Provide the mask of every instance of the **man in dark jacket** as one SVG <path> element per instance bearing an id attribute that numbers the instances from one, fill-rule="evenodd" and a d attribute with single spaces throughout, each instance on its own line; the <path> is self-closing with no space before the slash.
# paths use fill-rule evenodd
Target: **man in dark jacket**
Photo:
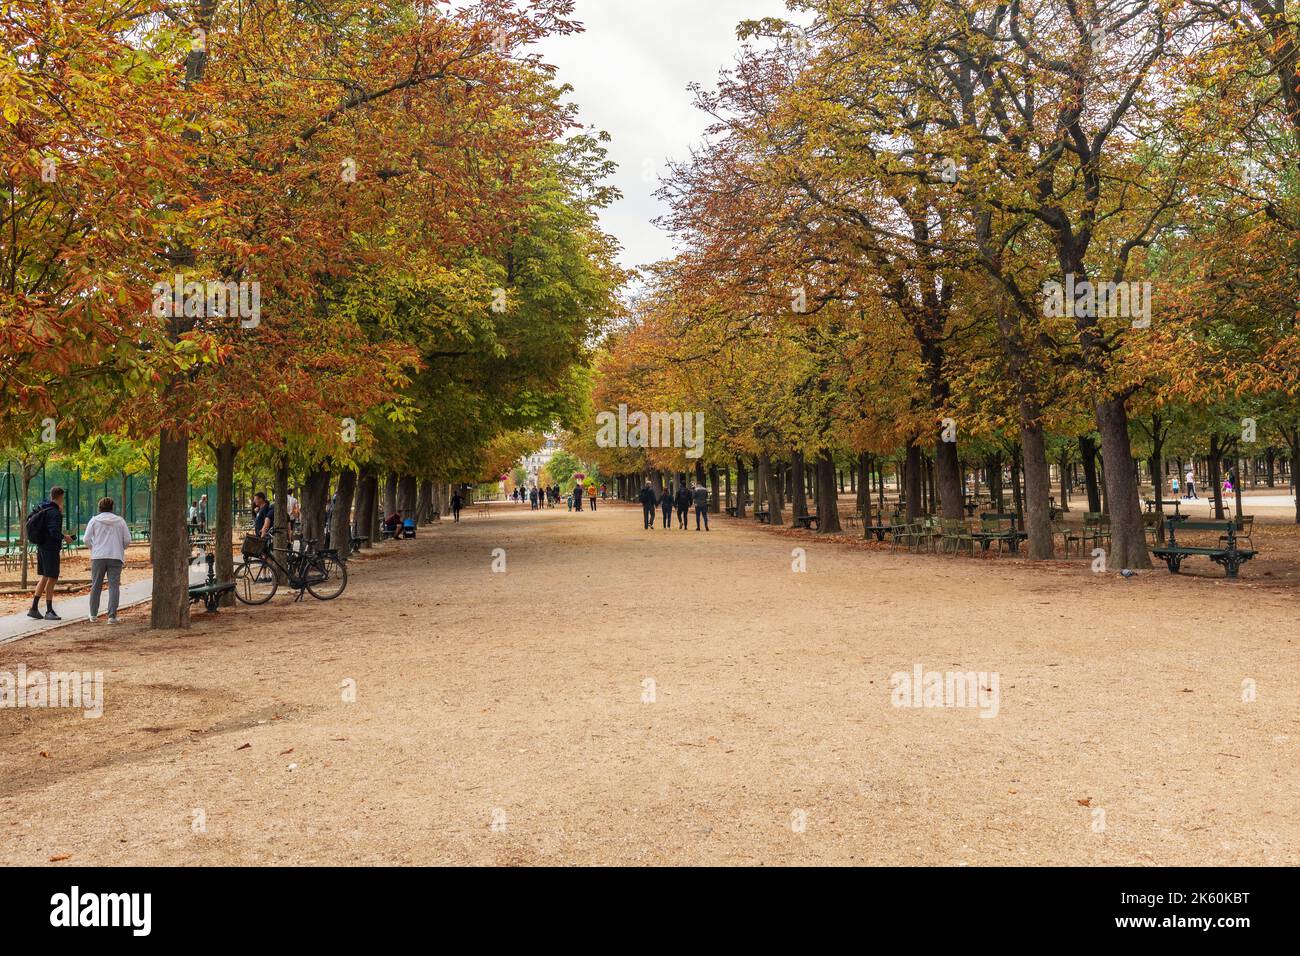
<path id="1" fill-rule="evenodd" d="M 704 530 L 708 531 L 708 492 L 705 486 L 701 484 L 697 484 L 694 489 L 693 496 L 695 507 L 695 530 L 700 530 L 700 520 L 702 515 L 704 520 Z"/>
<path id="2" fill-rule="evenodd" d="M 678 528 L 682 530 L 687 530 L 687 521 L 692 500 L 691 494 L 684 484 L 680 484 L 677 491 L 675 500 L 678 523 Z"/>
<path id="3" fill-rule="evenodd" d="M 58 620 L 62 619 L 53 610 L 52 599 L 56 584 L 60 576 L 60 559 L 62 545 L 73 540 L 72 534 L 63 534 L 63 514 L 64 490 L 56 486 L 50 490 L 50 498 L 37 505 L 36 512 L 39 516 L 40 532 L 33 542 L 37 547 L 37 572 L 39 577 L 31 607 L 27 615 L 32 619 Z M 42 593 L 46 599 L 46 612 L 42 615 L 38 608 Z"/>
<path id="4" fill-rule="evenodd" d="M 662 527 L 665 529 L 671 529 L 672 523 L 672 515 L 674 504 L 674 496 L 670 487 L 666 487 L 660 499 L 660 507 L 662 515 Z"/>
<path id="5" fill-rule="evenodd" d="M 655 515 L 656 497 L 651 482 L 647 480 L 639 496 L 639 500 L 643 506 L 644 529 L 653 529 L 655 521 Z"/>

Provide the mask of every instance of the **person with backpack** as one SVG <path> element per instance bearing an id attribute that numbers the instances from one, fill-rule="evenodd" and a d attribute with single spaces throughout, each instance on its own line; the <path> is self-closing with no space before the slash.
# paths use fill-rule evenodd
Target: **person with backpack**
<path id="1" fill-rule="evenodd" d="M 683 484 L 679 484 L 675 500 L 676 509 L 679 529 L 683 530 L 687 530 L 687 521 L 692 499 L 691 494 Z"/>
<path id="2" fill-rule="evenodd" d="M 73 541 L 73 535 L 63 533 L 63 514 L 64 490 L 57 486 L 50 489 L 49 498 L 39 503 L 28 516 L 26 526 L 28 541 L 37 546 L 37 572 L 39 576 L 31 607 L 27 616 L 34 619 L 61 620 L 51 607 L 55 587 L 60 575 L 60 557 L 63 544 Z M 46 597 L 46 612 L 42 615 L 39 610 L 39 602 L 42 595 Z"/>
<path id="3" fill-rule="evenodd" d="M 111 498 L 105 497 L 98 502 L 98 513 L 89 520 L 82 538 L 90 551 L 91 567 L 91 584 L 88 620 L 93 623 L 97 621 L 102 585 L 107 578 L 109 594 L 107 613 L 108 624 L 117 624 L 121 571 L 123 567 L 126 549 L 130 544 L 130 530 L 125 520 L 113 512 L 114 503 Z"/>

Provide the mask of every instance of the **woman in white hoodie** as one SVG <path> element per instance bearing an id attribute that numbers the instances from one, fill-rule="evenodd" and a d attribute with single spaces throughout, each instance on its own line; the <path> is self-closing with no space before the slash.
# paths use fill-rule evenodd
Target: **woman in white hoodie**
<path id="1" fill-rule="evenodd" d="M 126 550 L 130 543 L 130 532 L 126 521 L 120 516 L 113 513 L 114 501 L 106 496 L 98 504 L 99 511 L 87 524 L 83 537 L 90 550 L 91 564 L 91 588 L 89 600 L 89 620 L 94 623 L 98 616 L 100 592 L 106 576 L 109 584 L 108 618 L 109 624 L 116 624 L 119 600 L 120 578 Z"/>

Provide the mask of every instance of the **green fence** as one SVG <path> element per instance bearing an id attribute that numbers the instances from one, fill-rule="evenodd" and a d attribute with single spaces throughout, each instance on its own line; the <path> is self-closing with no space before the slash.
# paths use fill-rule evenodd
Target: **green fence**
<path id="1" fill-rule="evenodd" d="M 102 481 L 85 478 L 79 470 L 50 465 L 44 468 L 30 481 L 28 509 L 47 498 L 49 489 L 58 486 L 65 489 L 64 524 L 68 531 L 76 534 L 79 541 L 87 521 L 97 512 L 99 499 L 107 496 L 114 500 L 116 512 L 126 518 L 133 529 L 146 530 L 150 524 L 152 512 L 152 489 L 147 475 L 119 476 Z M 0 511 L 0 534 L 5 542 L 18 542 L 21 530 L 22 488 L 21 467 L 17 462 L 7 461 L 0 477 Z M 216 485 L 190 485 L 189 501 L 198 500 L 204 493 L 208 496 L 206 520 L 210 524 L 215 518 Z M 126 500 L 122 500 L 124 479 Z"/>

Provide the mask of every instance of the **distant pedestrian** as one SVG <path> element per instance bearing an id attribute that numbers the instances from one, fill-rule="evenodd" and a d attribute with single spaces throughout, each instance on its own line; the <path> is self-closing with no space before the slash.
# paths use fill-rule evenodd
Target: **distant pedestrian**
<path id="1" fill-rule="evenodd" d="M 130 543 L 130 530 L 125 520 L 113 512 L 114 501 L 106 496 L 98 502 L 98 513 L 88 521 L 84 534 L 84 540 L 90 552 L 91 572 L 91 584 L 88 619 L 93 623 L 98 619 L 102 585 L 107 580 L 109 593 L 107 611 L 107 619 L 110 624 L 118 623 L 117 613 L 119 605 L 121 572 L 124 565 L 125 552 Z"/>
<path id="2" fill-rule="evenodd" d="M 692 500 L 691 492 L 682 484 L 679 484 L 676 494 L 675 501 L 677 514 L 678 526 L 679 530 L 687 530 L 687 522 Z"/>
<path id="3" fill-rule="evenodd" d="M 660 499 L 660 507 L 662 515 L 662 528 L 671 530 L 672 525 L 672 516 L 675 499 L 670 487 L 666 486 Z"/>
<path id="4" fill-rule="evenodd" d="M 579 481 L 575 481 L 571 494 L 574 504 L 574 510 L 580 512 L 583 510 L 583 496 L 584 498 L 583 487 Z"/>
<path id="5" fill-rule="evenodd" d="M 1174 475 L 1171 480 L 1171 490 L 1172 494 L 1175 498 L 1179 497 L 1180 489 L 1180 481 L 1178 476 Z"/>
<path id="6" fill-rule="evenodd" d="M 595 511 L 597 506 L 596 501 L 597 489 L 594 482 L 587 485 L 587 493 L 589 504 L 589 508 L 591 511 Z"/>
<path id="7" fill-rule="evenodd" d="M 460 513 L 463 506 L 464 500 L 459 490 L 451 497 L 451 505 L 454 522 L 459 522 L 460 518 Z"/>
<path id="8" fill-rule="evenodd" d="M 651 482 L 647 480 L 638 497 L 643 507 L 644 529 L 653 529 L 655 522 L 656 497 Z"/>
<path id="9" fill-rule="evenodd" d="M 1186 472 L 1186 498 L 1191 499 L 1200 500 L 1196 492 L 1194 473 L 1191 469 Z"/>
<path id="10" fill-rule="evenodd" d="M 709 499 L 708 492 L 704 485 L 698 484 L 694 487 L 693 497 L 695 508 L 695 530 L 700 530 L 700 525 L 701 517 L 703 517 L 705 531 L 709 531 L 708 520 L 708 507 Z"/>
<path id="11" fill-rule="evenodd" d="M 60 576 L 60 562 L 62 545 L 73 541 L 73 535 L 63 533 L 63 517 L 64 489 L 56 486 L 50 489 L 49 498 L 39 503 L 27 517 L 28 540 L 37 546 L 37 572 L 39 576 L 31 607 L 27 615 L 34 619 L 57 620 L 61 619 L 53 610 L 52 599 L 56 584 Z M 42 595 L 46 597 L 46 612 L 42 615 L 39 610 L 39 602 Z"/>

